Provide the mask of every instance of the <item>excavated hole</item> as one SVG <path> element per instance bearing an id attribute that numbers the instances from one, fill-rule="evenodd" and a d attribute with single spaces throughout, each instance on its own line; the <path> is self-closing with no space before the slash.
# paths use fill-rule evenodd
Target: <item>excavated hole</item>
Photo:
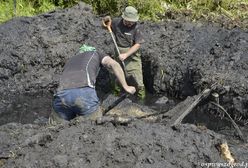
<path id="1" fill-rule="evenodd" d="M 30 123 L 43 124 L 47 122 L 52 109 L 52 94 L 48 93 L 40 92 L 41 93 L 29 94 L 21 95 L 13 97 L 12 102 L 8 106 L 6 110 L 0 116 L 0 125 L 3 125 L 7 123 L 14 122 L 25 124 Z M 167 97 L 163 95 L 166 93 L 162 93 L 156 94 L 153 88 L 153 76 L 149 62 L 144 63 L 144 75 L 145 77 L 144 82 L 148 91 L 145 105 L 156 111 L 167 111 L 171 109 L 176 106 L 179 102 L 183 101 L 187 96 L 192 96 L 196 94 L 193 83 L 195 83 L 193 73 L 186 72 L 183 80 L 184 82 L 181 89 L 179 94 L 180 99 L 173 97 Z M 211 96 L 197 105 L 185 118 L 182 122 L 194 124 L 198 126 L 204 126 L 208 128 L 217 132 L 221 132 L 223 130 L 233 130 L 231 123 L 223 113 L 220 109 L 217 108 L 210 105 Z M 103 100 L 111 91 L 109 87 L 110 83 L 110 79 L 101 80 L 101 82 L 97 88 L 100 99 Z M 104 70 L 98 77 L 101 78 L 106 75 L 107 71 Z M 165 98 L 164 102 L 158 104 L 157 102 L 161 97 Z M 247 120 L 245 120 L 242 122 L 236 120 L 238 124 L 244 125 Z M 172 90 L 171 93 L 176 92 Z"/>

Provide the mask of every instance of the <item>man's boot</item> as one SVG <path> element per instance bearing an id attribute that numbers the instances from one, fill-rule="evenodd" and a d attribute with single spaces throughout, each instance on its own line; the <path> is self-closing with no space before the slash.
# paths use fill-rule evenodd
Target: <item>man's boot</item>
<path id="1" fill-rule="evenodd" d="M 63 124 L 69 122 L 63 119 L 53 110 L 52 111 L 49 117 L 48 124 L 48 125 L 52 125 L 50 126 L 54 125 Z"/>

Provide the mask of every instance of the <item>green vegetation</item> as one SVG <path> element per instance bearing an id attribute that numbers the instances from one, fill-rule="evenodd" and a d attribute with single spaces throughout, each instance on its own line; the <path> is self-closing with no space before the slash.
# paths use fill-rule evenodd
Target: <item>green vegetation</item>
<path id="1" fill-rule="evenodd" d="M 37 14 L 40 13 L 55 9 L 55 5 L 48 0 L 38 1 L 19 0 L 13 1 L 15 0 L 0 0 L 0 22 L 3 22 L 10 19 L 15 16 L 32 16 Z M 14 3 L 15 2 L 17 3 Z"/>
<path id="2" fill-rule="evenodd" d="M 14 17 L 15 16 L 33 16 L 38 14 L 43 13 L 54 10 L 54 9 L 59 8 L 63 8 L 70 7 L 74 5 L 80 1 L 78 0 L 0 0 L 0 23 L 10 19 Z"/>
<path id="3" fill-rule="evenodd" d="M 241 21 L 248 18 L 248 0 L 81 0 L 83 1 L 89 4 L 91 4 L 94 10 L 98 14 L 105 15 L 109 15 L 116 16 L 121 14 L 121 12 L 125 6 L 130 5 L 135 6 L 138 10 L 143 20 L 159 20 L 163 18 L 173 18 L 178 16 L 176 15 L 186 16 L 194 20 L 201 18 L 212 19 L 222 16 L 234 21 Z M 15 16 L 31 16 L 53 10 L 57 8 L 63 8 L 70 7 L 74 5 L 80 1 L 80 0 L 0 0 L 0 23 L 10 19 Z M 16 8 L 15 5 L 15 1 L 16 3 Z"/>
<path id="4" fill-rule="evenodd" d="M 214 17 L 222 15 L 229 17 L 231 19 L 248 19 L 248 0 L 166 0 L 164 4 L 167 8 L 167 10 L 171 10 L 180 11 L 183 13 L 186 11 L 191 13 L 193 18 L 198 19 L 196 18 L 205 17 Z"/>

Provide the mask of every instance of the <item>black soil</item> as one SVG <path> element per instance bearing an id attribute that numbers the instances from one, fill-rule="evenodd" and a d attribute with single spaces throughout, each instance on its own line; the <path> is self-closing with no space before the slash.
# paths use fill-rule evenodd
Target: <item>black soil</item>
<path id="1" fill-rule="evenodd" d="M 11 168 L 18 168 L 22 167 L 33 168 L 54 167 L 69 168 L 93 167 L 91 168 L 116 167 L 158 168 L 167 167 L 204 167 L 204 163 L 228 163 L 220 154 L 219 144 L 227 141 L 233 156 L 237 163 L 248 163 L 248 146 L 246 142 L 239 141 L 235 130 L 226 116 L 217 109 L 209 104 L 209 99 L 199 104 L 185 120 L 183 124 L 176 130 L 169 127 L 163 118 L 155 122 L 150 122 L 146 120 L 139 120 L 123 125 L 108 123 L 97 125 L 93 122 L 85 120 L 75 120 L 61 125 L 51 126 L 43 124 L 47 119 L 51 111 L 52 96 L 58 85 L 58 77 L 67 59 L 74 54 L 83 43 L 88 43 L 96 46 L 100 50 L 112 55 L 114 51 L 114 46 L 109 33 L 101 26 L 101 17 L 94 15 L 90 7 L 82 3 L 69 9 L 59 10 L 33 17 L 24 17 L 16 18 L 0 25 L 0 96 L 0 167 Z M 142 55 L 144 79 L 147 90 L 152 97 L 169 97 L 163 104 L 159 104 L 159 111 L 168 110 L 179 101 L 183 101 L 188 96 L 196 95 L 213 84 L 217 85 L 213 92 L 218 93 L 220 105 L 224 107 L 239 126 L 247 139 L 248 111 L 248 30 L 237 28 L 228 29 L 211 22 L 194 22 L 169 20 L 160 23 L 140 22 L 144 31 L 146 42 L 142 47 Z M 99 75 L 97 90 L 104 104 L 108 104 L 105 99 L 110 91 L 108 73 L 105 68 Z M 148 113 L 155 101 L 149 100 L 149 106 L 138 106 Z M 136 106 L 129 100 L 122 102 L 122 106 Z"/>

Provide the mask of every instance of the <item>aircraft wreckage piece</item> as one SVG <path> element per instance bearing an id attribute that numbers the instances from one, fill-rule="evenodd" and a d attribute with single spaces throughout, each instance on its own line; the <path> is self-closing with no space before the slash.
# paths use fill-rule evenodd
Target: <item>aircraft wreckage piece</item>
<path id="1" fill-rule="evenodd" d="M 169 125 L 174 128 L 181 124 L 182 120 L 193 110 L 193 108 L 197 106 L 201 101 L 209 96 L 212 89 L 205 89 L 204 91 L 197 95 L 191 97 L 187 97 L 184 101 L 180 103 L 174 108 L 167 113 L 169 117 L 170 115 L 171 117 L 167 123 L 167 125 Z"/>

